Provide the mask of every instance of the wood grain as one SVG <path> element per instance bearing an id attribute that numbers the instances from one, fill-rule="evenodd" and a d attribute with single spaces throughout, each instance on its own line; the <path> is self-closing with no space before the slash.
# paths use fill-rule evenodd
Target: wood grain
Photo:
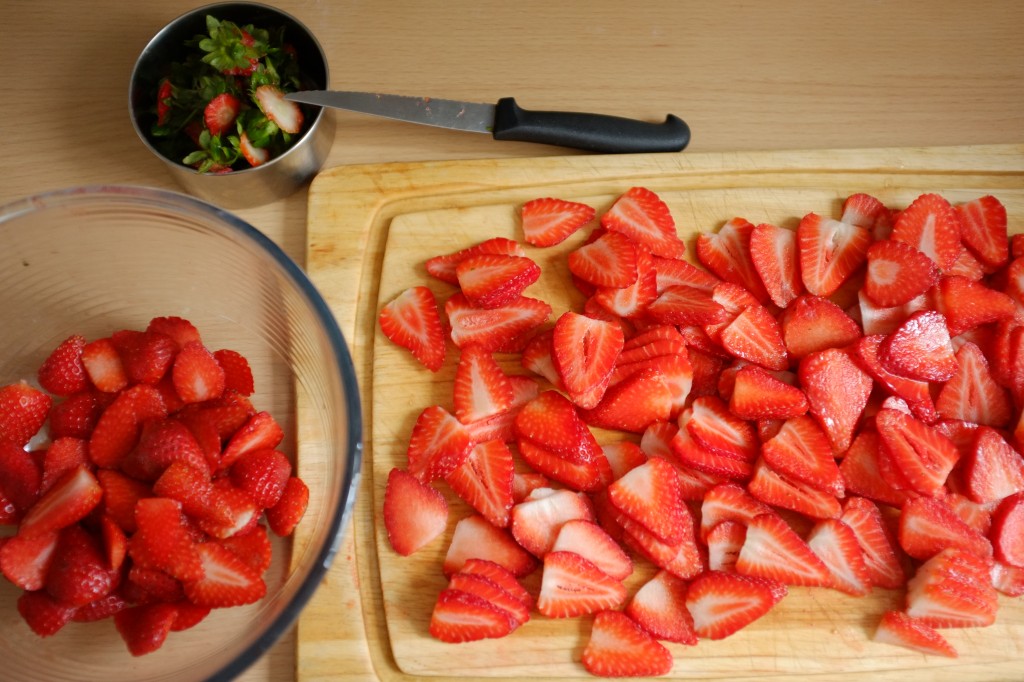
<path id="1" fill-rule="evenodd" d="M 415 679 L 422 677 L 529 679 L 583 676 L 577 661 L 587 628 L 581 621 L 551 622 L 538 616 L 510 639 L 453 647 L 432 641 L 425 633 L 432 600 L 444 583 L 439 568 L 447 537 L 408 559 L 393 554 L 375 521 L 388 469 L 403 463 L 405 442 L 419 408 L 432 403 L 449 404 L 454 351 L 444 370 L 433 376 L 377 334 L 375 319 L 380 305 L 407 285 L 426 282 L 444 298 L 452 289 L 428 281 L 421 268 L 426 255 L 457 249 L 491 235 L 516 236 L 515 208 L 527 198 L 548 194 L 589 201 L 600 210 L 631 184 L 645 184 L 665 196 L 684 235 L 715 228 L 733 215 L 790 225 L 808 210 L 835 214 L 841 199 L 852 191 L 868 191 L 898 206 L 925 190 L 940 191 L 956 200 L 991 192 L 1006 201 L 1014 225 L 1024 219 L 1024 147 L 1003 146 L 948 149 L 900 149 L 795 153 L 705 154 L 674 156 L 575 157 L 457 163 L 393 164 L 336 169 L 321 176 L 311 189 L 309 271 L 340 318 L 349 323 L 367 412 L 366 473 L 357 503 L 354 537 L 363 622 L 349 621 L 342 627 L 325 606 L 336 602 L 347 583 L 329 581 L 302 619 L 299 636 L 300 678 L 329 680 L 333 671 L 347 670 L 348 660 L 328 654 L 366 641 L 376 676 L 382 679 Z M 884 592 L 859 601 L 825 590 L 797 590 L 760 624 L 733 639 L 678 650 L 674 677 L 702 679 L 845 679 L 870 673 L 875 680 L 925 675 L 932 679 L 996 679 L 1014 674 L 1024 642 L 1024 606 L 1005 599 L 997 626 L 949 635 L 963 655 L 956 662 L 936 661 L 868 642 L 874 617 L 897 597 Z M 529 293 L 551 300 L 557 311 L 577 302 L 561 282 L 564 252 L 572 243 L 533 254 L 548 272 Z M 453 520 L 466 510 L 453 500 Z"/>

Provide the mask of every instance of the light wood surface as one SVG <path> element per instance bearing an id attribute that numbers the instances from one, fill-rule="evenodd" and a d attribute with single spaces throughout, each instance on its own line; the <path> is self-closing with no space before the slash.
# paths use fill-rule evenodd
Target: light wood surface
<path id="1" fill-rule="evenodd" d="M 690 152 L 1020 143 L 1024 126 L 1024 45 L 1019 38 L 1024 6 L 1015 2 L 879 2 L 869 1 L 782 2 L 594 1 L 453 2 L 280 0 L 274 3 L 314 28 L 330 59 L 332 87 L 488 101 L 511 94 L 527 107 L 588 110 L 654 120 L 675 112 L 694 128 Z M 0 111 L 0 204 L 42 191 L 81 184 L 129 183 L 177 189 L 164 169 L 136 139 L 127 115 L 127 81 L 135 58 L 151 36 L 173 17 L 205 3 L 186 0 L 126 3 L 113 0 L 0 0 L 3 30 Z M 350 164 L 563 155 L 565 150 L 522 143 L 495 143 L 486 137 L 419 127 L 339 112 L 338 132 L 327 168 Z M 277 242 L 300 263 L 305 263 L 308 192 L 302 191 L 284 201 L 237 212 Z M 295 635 L 291 632 L 242 679 L 291 682 L 306 663 L 295 656 Z M 364 642 L 349 642 L 329 679 L 366 679 L 372 676 Z M 329 584 L 356 585 L 355 554 L 349 532 Z M 342 625 L 359 600 L 342 589 L 336 617 Z"/>
<path id="2" fill-rule="evenodd" d="M 583 636 L 579 620 L 554 622 L 538 617 L 508 639 L 459 646 L 457 652 L 425 635 L 431 606 L 444 581 L 439 568 L 451 532 L 410 558 L 393 553 L 378 522 L 384 482 L 391 467 L 403 465 L 409 430 L 420 408 L 433 403 L 450 406 L 454 352 L 440 373 L 432 375 L 381 336 L 375 321 L 380 305 L 408 286 L 427 283 L 443 301 L 452 289 L 427 277 L 421 267 L 426 256 L 465 247 L 487 236 L 518 238 L 516 208 L 526 199 L 549 194 L 588 202 L 603 211 L 624 188 L 640 183 L 662 193 L 673 210 L 681 233 L 690 241 L 699 230 L 714 229 L 734 214 L 791 227 L 806 210 L 835 215 L 843 198 L 855 189 L 873 193 L 893 205 L 903 205 L 924 190 L 937 190 L 958 201 L 990 192 L 1004 198 L 1014 226 L 1024 220 L 1024 145 L 988 147 L 611 156 L 351 166 L 322 173 L 311 188 L 308 269 L 354 342 L 367 424 L 366 462 L 353 531 L 364 622 L 349 619 L 339 628 L 334 605 L 345 599 L 346 582 L 327 583 L 300 623 L 298 650 L 302 680 L 329 680 L 351 661 L 345 657 L 365 641 L 375 675 L 385 680 L 440 679 L 554 679 L 585 676 L 576 661 Z M 987 680 L 1012 678 L 1020 663 L 1017 652 L 1024 643 L 1024 603 L 1004 599 L 997 626 L 950 636 L 962 654 L 958 660 L 930 659 L 868 642 L 877 615 L 899 597 L 883 590 L 865 599 L 852 599 L 825 590 L 793 590 L 781 606 L 743 636 L 675 651 L 679 657 L 673 676 L 682 679 L 790 679 L 851 680 L 870 673 L 871 679 Z M 556 314 L 579 301 L 565 287 L 564 254 L 586 236 L 578 234 L 559 248 L 529 251 L 546 273 L 528 293 L 552 302 Z M 451 522 L 467 513 L 466 507 L 451 496 Z M 650 570 L 644 566 L 630 581 L 639 582 Z M 365 640 L 355 632 L 362 624 Z"/>

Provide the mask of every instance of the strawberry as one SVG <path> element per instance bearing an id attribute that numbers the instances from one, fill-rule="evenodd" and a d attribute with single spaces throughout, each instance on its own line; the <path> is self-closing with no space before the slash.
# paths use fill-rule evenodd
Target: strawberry
<path id="1" fill-rule="evenodd" d="M 724 308 L 712 298 L 712 290 L 704 290 L 685 285 L 672 285 L 662 290 L 659 295 L 647 308 L 647 314 L 657 323 L 665 325 L 706 325 L 724 322 L 728 315 Z"/>
<path id="2" fill-rule="evenodd" d="M 521 225 L 525 241 L 533 246 L 542 247 L 553 246 L 562 242 L 582 227 L 594 219 L 596 212 L 594 208 L 582 203 L 547 197 L 535 199 L 524 203 L 520 210 Z"/>
<path id="3" fill-rule="evenodd" d="M 855 364 L 849 354 L 839 349 L 828 349 L 809 354 L 800 361 L 798 368 L 799 383 L 809 401 L 809 413 L 816 418 L 828 436 L 834 453 L 841 453 L 848 449 L 865 407 L 873 385 L 872 379 Z"/>
<path id="4" fill-rule="evenodd" d="M 452 253 L 434 257 L 427 260 L 425 266 L 428 273 L 438 279 L 454 285 L 459 285 L 456 270 L 459 263 L 463 260 L 474 255 L 483 254 L 497 254 L 502 255 L 525 256 L 526 254 L 522 246 L 516 241 L 504 238 L 499 237 L 489 239 L 462 250 Z"/>
<path id="5" fill-rule="evenodd" d="M 498 638 L 506 636 L 519 625 L 508 611 L 476 595 L 459 590 L 449 588 L 440 593 L 436 602 L 430 619 L 429 628 L 430 635 L 441 641 L 454 643 L 472 641 L 488 638 Z"/>
<path id="6" fill-rule="evenodd" d="M 170 464 L 176 461 L 183 461 L 193 467 L 203 470 L 207 468 L 206 457 L 189 429 L 179 421 L 169 418 L 153 418 L 143 422 L 138 444 L 120 463 L 120 469 L 135 479 L 150 482 L 155 481 Z"/>
<path id="7" fill-rule="evenodd" d="M 145 332 L 156 332 L 168 336 L 174 340 L 179 350 L 191 341 L 202 343 L 201 335 L 195 325 L 186 319 L 174 316 L 153 317 L 148 323 Z"/>
<path id="8" fill-rule="evenodd" d="M 516 577 L 522 577 L 532 572 L 537 566 L 537 559 L 516 542 L 507 530 L 492 525 L 482 515 L 474 515 L 461 519 L 456 523 L 450 544 L 443 562 L 444 573 L 449 576 L 460 570 L 471 559 L 485 560 L 498 564 L 510 572 Z"/>
<path id="9" fill-rule="evenodd" d="M 76 608 L 72 617 L 72 622 L 95 622 L 111 617 L 118 612 L 128 607 L 128 603 L 119 591 L 115 591 L 86 605 Z"/>
<path id="10" fill-rule="evenodd" d="M 183 584 L 162 570 L 133 564 L 128 570 L 127 578 L 120 587 L 120 591 L 128 601 L 134 604 L 172 603 L 185 599 Z"/>
<path id="11" fill-rule="evenodd" d="M 640 446 L 630 441 L 619 441 L 601 446 L 612 472 L 613 479 L 617 479 L 633 469 L 643 464 L 648 460 L 648 456 Z M 666 422 L 659 422 L 666 425 Z"/>
<path id="12" fill-rule="evenodd" d="M 847 497 L 844 502 L 842 515 L 839 519 L 853 531 L 863 555 L 868 579 L 872 585 L 888 589 L 897 589 L 904 584 L 906 578 L 902 564 L 895 548 L 895 541 L 879 509 L 871 500 L 861 497 Z"/>
<path id="13" fill-rule="evenodd" d="M 142 423 L 148 419 L 166 417 L 166 407 L 160 394 L 155 388 L 146 384 L 140 384 L 129 388 L 121 392 L 102 413 L 90 437 L 89 444 L 89 456 L 95 466 L 103 468 L 115 467 L 128 455 L 138 442 Z"/>
<path id="14" fill-rule="evenodd" d="M 234 128 L 234 123 L 241 109 L 241 102 L 237 97 L 227 92 L 216 95 L 206 105 L 203 112 L 203 118 L 205 126 L 212 136 L 219 136 Z"/>
<path id="15" fill-rule="evenodd" d="M 645 630 L 658 639 L 689 645 L 697 645 L 697 639 L 692 618 L 685 607 L 687 588 L 686 582 L 665 571 L 659 571 L 655 576 L 643 584 L 637 591 L 627 605 L 625 612 L 631 619 Z"/>
<path id="16" fill-rule="evenodd" d="M 70 437 L 88 440 L 102 412 L 102 407 L 96 396 L 90 392 L 84 392 L 75 394 L 52 406 L 49 415 L 48 431 L 51 439 L 55 440 L 65 437 Z"/>
<path id="17" fill-rule="evenodd" d="M 750 259 L 772 302 L 781 308 L 785 308 L 805 290 L 800 277 L 797 250 L 796 233 L 791 230 L 764 223 L 754 227 L 750 234 Z"/>
<path id="18" fill-rule="evenodd" d="M 1024 595 L 1024 569 L 1009 565 L 995 560 L 991 572 L 992 584 L 999 593 L 1011 597 L 1018 597 Z"/>
<path id="19" fill-rule="evenodd" d="M 90 381 L 99 391 L 106 393 L 115 393 L 125 388 L 128 384 L 128 378 L 120 356 L 111 339 L 108 337 L 95 340 L 88 343 L 83 347 L 81 357 L 82 363 Z"/>
<path id="20" fill-rule="evenodd" d="M 812 417 L 804 415 L 785 420 L 778 434 L 762 445 L 762 455 L 764 463 L 780 474 L 796 481 L 800 481 L 824 492 L 840 495 L 843 489 L 841 475 L 833 457 L 831 446 L 826 434 Z"/>
<path id="21" fill-rule="evenodd" d="M 906 242 L 891 239 L 874 242 L 867 250 L 867 273 L 863 290 L 866 296 L 880 307 L 892 307 L 905 304 L 924 293 L 938 281 L 940 275 L 939 268 L 931 258 Z"/>
<path id="22" fill-rule="evenodd" d="M 705 568 L 703 558 L 697 545 L 692 525 L 692 519 L 688 519 L 688 525 L 684 525 L 683 535 L 678 542 L 665 543 L 643 526 L 622 513 L 615 518 L 622 530 L 622 540 L 625 545 L 650 561 L 657 567 L 665 570 L 682 579 L 690 579 L 702 572 Z"/>
<path id="23" fill-rule="evenodd" d="M 898 507 L 913 496 L 909 491 L 894 488 L 882 474 L 881 468 L 885 467 L 888 476 L 891 465 L 887 461 L 883 463 L 880 439 L 876 431 L 862 430 L 856 437 L 844 455 L 840 467 L 846 494 L 862 496 L 874 501 Z"/>
<path id="24" fill-rule="evenodd" d="M 32 506 L 40 496 L 42 474 L 39 466 L 30 454 L 11 441 L 0 438 L 0 493 L 11 503 L 15 512 L 22 513 Z"/>
<path id="25" fill-rule="evenodd" d="M 806 290 L 811 294 L 826 297 L 836 292 L 866 260 L 866 254 L 871 242 L 871 233 L 862 227 L 809 213 L 802 218 L 797 229 L 797 239 L 801 277 Z"/>
<path id="26" fill-rule="evenodd" d="M 848 345 L 857 341 L 861 334 L 860 327 L 850 316 L 837 305 L 828 299 L 812 295 L 806 294 L 796 297 L 781 314 L 779 320 L 784 344 L 791 358 L 799 360 L 814 352 Z"/>
<path id="27" fill-rule="evenodd" d="M 852 348 L 855 361 L 872 379 L 888 392 L 905 400 L 914 416 L 926 422 L 934 422 L 938 417 L 931 395 L 929 382 L 913 379 L 890 372 L 883 364 L 879 355 L 881 345 L 887 337 L 877 334 L 862 337 Z"/>
<path id="28" fill-rule="evenodd" d="M 697 258 L 704 266 L 722 280 L 741 287 L 750 293 L 757 302 L 762 303 L 769 301 L 769 295 L 752 258 L 752 249 L 751 242 L 754 225 L 742 218 L 737 217 L 728 221 L 715 233 L 702 233 L 698 235 L 696 245 Z M 766 254 L 758 254 L 763 261 L 771 257 Z"/>
<path id="29" fill-rule="evenodd" d="M 50 396 L 43 392 L 30 386 L 25 381 L 0 387 L 0 439 L 6 439 L 19 446 L 24 446 L 42 427 L 52 403 Z"/>
<path id="30" fill-rule="evenodd" d="M 44 493 L 52 487 L 63 475 L 81 465 L 89 465 L 87 442 L 77 438 L 63 437 L 52 441 L 43 458 L 42 475 L 38 489 L 40 494 Z"/>
<path id="31" fill-rule="evenodd" d="M 746 539 L 737 559 L 736 570 L 745 575 L 774 580 L 790 585 L 832 587 L 834 583 L 830 570 L 808 545 L 782 518 L 775 514 L 761 514 L 748 522 Z"/>
<path id="32" fill-rule="evenodd" d="M 1009 394 L 1004 388 L 998 385 L 989 370 L 989 366 L 982 350 L 974 343 L 966 342 L 955 353 L 957 367 L 953 375 L 943 386 L 936 400 L 936 410 L 941 417 L 997 427 L 1006 426 L 1011 419 L 1011 403 Z"/>
<path id="33" fill-rule="evenodd" d="M 746 539 L 746 526 L 736 521 L 723 521 L 713 526 L 706 536 L 706 540 L 708 555 L 708 570 L 734 572 L 739 553 Z"/>
<path id="34" fill-rule="evenodd" d="M 549 618 L 570 618 L 616 608 L 625 602 L 627 592 L 622 582 L 606 574 L 591 562 L 576 553 L 560 551 L 546 553 L 543 565 L 540 590 L 536 601 L 537 611 Z"/>
<path id="35" fill-rule="evenodd" d="M 970 527 L 943 501 L 927 497 L 918 497 L 906 503 L 900 512 L 898 531 L 898 543 L 909 556 L 924 562 L 947 548 L 963 549 L 979 556 L 992 557 L 992 546 L 985 537 Z"/>
<path id="36" fill-rule="evenodd" d="M 810 518 L 819 519 L 840 517 L 841 507 L 834 493 L 823 491 L 806 483 L 776 472 L 761 458 L 756 462 L 747 487 L 750 494 L 766 504 L 791 510 Z"/>
<path id="37" fill-rule="evenodd" d="M 586 497 L 581 494 L 568 490 L 539 489 L 512 508 L 509 528 L 517 543 L 536 557 L 543 558 L 551 551 L 562 525 L 571 520 L 594 521 L 593 509 Z"/>
<path id="38" fill-rule="evenodd" d="M 205 534 L 217 539 L 223 539 L 249 532 L 257 525 L 261 510 L 249 494 L 234 486 L 229 477 L 222 477 L 213 481 L 210 496 L 210 512 L 192 519 Z M 272 529 L 276 531 L 275 524 L 270 521 L 272 517 L 268 511 L 267 517 Z M 270 509 L 277 509 L 277 505 Z"/>
<path id="39" fill-rule="evenodd" d="M 473 306 L 462 293 L 456 293 L 447 300 L 445 309 L 451 328 L 451 338 L 457 347 L 462 348 L 474 344 L 479 345 L 486 350 L 494 351 L 533 330 L 547 320 L 551 313 L 551 307 L 543 301 L 523 296 L 508 304 L 494 309 L 484 309 Z"/>
<path id="40" fill-rule="evenodd" d="M 530 610 L 528 606 L 515 596 L 504 589 L 489 578 L 482 575 L 464 572 L 460 571 L 452 575 L 447 586 L 447 590 L 454 590 L 466 593 L 478 597 L 508 613 L 514 621 L 513 629 L 517 628 L 528 621 L 530 617 Z"/>
<path id="41" fill-rule="evenodd" d="M 135 513 L 137 529 L 131 539 L 129 553 L 136 565 L 161 570 L 181 581 L 198 580 L 202 575 L 202 567 L 195 544 L 186 528 L 180 505 L 177 501 L 167 498 L 152 497 L 143 499 L 137 503 Z"/>
<path id="42" fill-rule="evenodd" d="M 728 483 L 714 486 L 704 495 L 701 506 L 701 517 L 700 532 L 701 538 L 705 540 L 714 527 L 725 522 L 738 522 L 744 526 L 760 514 L 771 513 L 771 508 L 750 495 L 745 489 L 735 484 Z"/>
<path id="43" fill-rule="evenodd" d="M 620 580 L 625 580 L 633 571 L 632 561 L 611 536 L 597 524 L 585 519 L 570 519 L 561 525 L 555 536 L 555 540 L 550 549 L 551 552 L 572 552 L 585 558 L 611 577 Z"/>
<path id="44" fill-rule="evenodd" d="M 721 281 L 718 277 L 698 267 L 687 261 L 681 259 L 652 256 L 651 261 L 656 274 L 656 292 L 661 293 L 671 286 L 679 285 L 692 287 L 704 291 L 711 292 Z"/>
<path id="45" fill-rule="evenodd" d="M 603 396 L 616 360 L 624 345 L 624 334 L 618 326 L 571 312 L 566 312 L 556 321 L 552 342 L 552 355 L 555 367 L 570 398 L 579 406 L 586 409 L 595 407 Z"/>
<path id="46" fill-rule="evenodd" d="M 422 411 L 414 424 L 407 451 L 408 471 L 424 483 L 428 483 L 446 476 L 459 467 L 468 455 L 473 445 L 468 432 L 462 424 L 442 407 L 434 405 Z"/>
<path id="47" fill-rule="evenodd" d="M 622 233 L 612 231 L 604 232 L 594 240 L 583 245 L 568 254 L 568 266 L 571 273 L 577 278 L 598 287 L 622 288 L 628 286 L 637 280 L 638 274 L 637 266 L 638 248 L 631 239 Z"/>
<path id="48" fill-rule="evenodd" d="M 42 638 L 54 635 L 70 621 L 75 611 L 75 607 L 60 603 L 44 591 L 24 591 L 17 599 L 17 610 L 31 630 Z"/>
<path id="49" fill-rule="evenodd" d="M 127 536 L 117 523 L 110 515 L 102 514 L 99 522 L 100 530 L 100 536 L 106 565 L 115 572 L 119 571 L 127 556 L 128 546 Z"/>
<path id="50" fill-rule="evenodd" d="M 639 319 L 644 315 L 649 305 L 658 297 L 657 286 L 657 275 L 654 269 L 651 256 L 641 248 L 637 250 L 637 277 L 634 282 L 622 288 L 608 287 L 597 287 L 592 297 L 583 305 L 585 314 L 622 324 L 624 319 Z"/>
<path id="51" fill-rule="evenodd" d="M 667 206 L 657 194 L 647 188 L 633 187 L 617 198 L 608 211 L 600 217 L 601 227 L 609 231 L 620 232 L 647 249 L 651 254 L 667 258 L 681 258 L 685 253 L 685 243 L 681 241 L 677 235 L 674 220 Z"/>
<path id="52" fill-rule="evenodd" d="M 37 373 L 40 386 L 45 390 L 54 395 L 65 397 L 87 390 L 90 386 L 82 359 L 82 353 L 86 343 L 86 339 L 79 335 L 72 335 L 60 343 L 43 362 Z"/>
<path id="53" fill-rule="evenodd" d="M 960 221 L 962 242 L 981 262 L 986 269 L 993 270 L 1002 267 L 1007 261 L 1009 257 L 1006 208 L 998 199 L 990 195 L 988 195 L 957 205 L 955 209 Z"/>
<path id="54" fill-rule="evenodd" d="M 382 331 L 387 338 L 398 345 L 409 350 L 418 361 L 433 372 L 438 371 L 444 363 L 445 353 L 445 339 L 435 297 L 431 290 L 423 286 L 416 286 L 403 291 L 383 307 L 379 316 L 379 323 Z"/>
<path id="55" fill-rule="evenodd" d="M 171 111 L 171 106 L 170 102 L 173 95 L 173 87 L 169 79 L 165 78 L 160 81 L 158 88 L 156 105 L 157 119 L 157 125 L 162 126 L 168 123 Z"/>
<path id="56" fill-rule="evenodd" d="M 719 340 L 723 348 L 733 356 L 762 366 L 772 370 L 783 370 L 788 368 L 789 363 L 780 325 L 767 309 L 757 304 L 748 306 L 721 330 Z"/>
<path id="57" fill-rule="evenodd" d="M 308 507 L 309 495 L 309 488 L 301 478 L 292 475 L 287 481 L 280 499 L 275 505 L 265 511 L 266 519 L 271 530 L 280 537 L 290 536 L 303 517 Z"/>
<path id="58" fill-rule="evenodd" d="M 938 495 L 959 458 L 959 452 L 954 444 L 940 432 L 907 414 L 891 409 L 883 409 L 875 416 L 875 424 L 881 438 L 882 456 L 887 458 L 914 492 L 924 495 L 934 496 Z"/>
<path id="59" fill-rule="evenodd" d="M 906 243 L 927 255 L 942 270 L 948 270 L 956 260 L 961 249 L 961 225 L 956 212 L 947 200 L 936 194 L 921 194 L 908 207 L 900 212 L 893 225 L 892 239 Z"/>
<path id="60" fill-rule="evenodd" d="M 957 653 L 954 647 L 937 631 L 919 620 L 915 619 L 900 611 L 887 611 L 882 617 L 873 636 L 873 641 L 902 647 L 930 655 L 938 655 L 956 658 Z"/>
<path id="61" fill-rule="evenodd" d="M 295 103 L 285 99 L 283 91 L 277 85 L 259 85 L 253 92 L 253 98 L 264 114 L 284 132 L 293 135 L 299 133 L 302 129 L 304 121 L 304 116 L 300 107 Z"/>
<path id="62" fill-rule="evenodd" d="M 884 368 L 895 374 L 923 381 L 945 381 L 951 378 L 956 370 L 957 363 L 944 316 L 940 312 L 926 310 L 914 313 L 878 346 L 879 357 Z"/>
<path id="63" fill-rule="evenodd" d="M 950 275 L 942 278 L 933 290 L 936 310 L 944 317 L 950 336 L 955 337 L 984 324 L 996 322 L 1013 317 L 1016 309 L 1013 299 L 1003 292 L 988 288 L 984 284 L 956 275 Z"/>
<path id="64" fill-rule="evenodd" d="M 778 589 L 784 594 L 785 587 L 773 588 L 772 581 L 754 579 L 744 575 L 714 571 L 710 571 L 702 574 L 690 583 L 684 605 L 693 618 L 695 632 L 700 639 L 719 640 L 729 636 L 765 615 L 780 599 L 773 590 Z"/>
<path id="65" fill-rule="evenodd" d="M 103 491 L 98 482 L 87 466 L 82 465 L 67 473 L 44 494 L 26 513 L 22 520 L 18 533 L 26 537 L 44 534 L 69 526 L 87 516 L 99 503 L 103 495 Z"/>
<path id="66" fill-rule="evenodd" d="M 200 343 L 192 342 L 183 346 L 175 358 L 172 370 L 173 385 L 179 397 L 186 403 L 197 403 L 215 399 L 222 395 L 226 384 L 225 372 L 212 353 Z"/>
<path id="67" fill-rule="evenodd" d="M 202 577 L 184 583 L 185 593 L 189 601 L 196 605 L 217 608 L 242 605 L 256 602 L 266 594 L 266 585 L 258 573 L 230 550 L 213 542 L 198 543 L 195 548 L 199 556 Z"/>
<path id="68" fill-rule="evenodd" d="M 832 586 L 836 589 L 852 596 L 865 596 L 872 590 L 871 576 L 856 534 L 852 528 L 839 519 L 825 519 L 816 523 L 807 538 L 807 543 L 811 550 L 824 562 L 832 576 Z"/>
<path id="69" fill-rule="evenodd" d="M 471 305 L 486 309 L 498 308 L 513 302 L 521 295 L 524 290 L 538 279 L 541 273 L 539 266 L 532 260 L 526 257 L 494 254 L 481 254 L 467 257 L 457 265 L 456 272 L 460 289 Z"/>
<path id="70" fill-rule="evenodd" d="M 981 627 L 991 625 L 995 619 L 998 602 L 998 594 L 990 581 L 990 560 L 960 549 L 947 549 L 934 556 L 919 567 L 914 577 L 907 583 L 906 614 L 932 627 Z"/>
<path id="71" fill-rule="evenodd" d="M 445 480 L 456 494 L 496 526 L 503 527 L 508 526 L 513 499 L 514 463 L 512 453 L 504 443 L 498 440 L 491 440 L 474 446 L 462 464 L 446 476 Z"/>
<path id="72" fill-rule="evenodd" d="M 581 415 L 584 420 L 596 427 L 641 433 L 652 423 L 667 420 L 672 412 L 674 403 L 672 390 L 662 374 L 655 366 L 635 372 L 610 388 L 605 392 L 600 402 L 591 409 L 582 410 Z"/>
<path id="73" fill-rule="evenodd" d="M 241 535 L 237 535 L 217 541 L 221 545 L 229 549 L 256 571 L 261 574 L 270 567 L 273 557 L 273 550 L 268 531 L 264 525 L 258 524 L 251 531 Z"/>
<path id="74" fill-rule="evenodd" d="M 690 410 L 684 410 L 679 419 L 685 424 L 677 431 L 669 442 L 671 459 L 679 465 L 681 480 L 684 475 L 699 489 L 701 487 L 696 479 L 696 474 L 710 483 L 725 480 L 747 481 L 753 472 L 751 462 L 735 455 L 707 448 L 699 443 L 685 426 Z"/>
<path id="75" fill-rule="evenodd" d="M 121 358 L 129 384 L 144 383 L 157 384 L 170 368 L 178 351 L 178 346 L 172 338 L 159 332 L 128 330 L 120 330 L 112 334 L 110 338 Z"/>
<path id="76" fill-rule="evenodd" d="M 749 422 L 732 414 L 725 403 L 716 396 L 701 396 L 693 400 L 689 418 L 680 417 L 679 424 L 702 447 L 725 456 L 747 462 L 751 462 L 756 458 L 759 447 L 755 431 Z"/>
<path id="77" fill-rule="evenodd" d="M 128 533 L 134 533 L 136 529 L 134 513 L 135 507 L 138 500 L 152 495 L 151 487 L 144 483 L 130 478 L 118 470 L 108 469 L 97 469 L 95 476 L 102 492 L 102 509 L 105 515 L 109 515 L 121 529 Z"/>
<path id="78" fill-rule="evenodd" d="M 465 561 L 458 572 L 465 575 L 476 575 L 486 578 L 522 603 L 528 610 L 533 604 L 533 597 L 518 581 L 515 575 L 506 568 L 492 561 L 471 558 Z"/>
<path id="79" fill-rule="evenodd" d="M 244 130 L 239 137 L 239 150 L 251 167 L 255 167 L 259 166 L 267 162 L 271 158 L 270 151 L 264 147 L 258 147 Z"/>
<path id="80" fill-rule="evenodd" d="M 251 368 L 246 358 L 239 352 L 228 349 L 219 349 L 212 354 L 225 373 L 225 392 L 233 391 L 243 396 L 251 396 L 254 391 L 254 381 Z"/>
<path id="81" fill-rule="evenodd" d="M 523 406 L 514 419 L 514 433 L 520 441 L 526 440 L 573 463 L 584 464 L 594 459 L 600 447 L 575 407 L 564 395 L 556 391 L 544 391 Z"/>
<path id="82" fill-rule="evenodd" d="M 802 390 L 779 379 L 758 365 L 746 365 L 736 373 L 734 385 L 728 408 L 735 415 L 746 420 L 769 419 L 786 419 L 804 414 L 809 406 L 806 396 Z"/>
<path id="83" fill-rule="evenodd" d="M 605 677 L 643 677 L 664 675 L 671 671 L 673 663 L 672 653 L 655 639 L 651 634 L 627 615 L 616 611 L 601 611 L 595 616 L 589 639 L 583 650 L 581 662 L 586 670 L 594 675 Z"/>
<path id="84" fill-rule="evenodd" d="M 534 471 L 575 491 L 593 492 L 605 487 L 612 479 L 612 471 L 607 459 L 598 446 L 590 458 L 580 462 L 573 462 L 568 457 L 550 451 L 527 440 L 519 440 L 518 445 L 521 457 Z"/>
<path id="85" fill-rule="evenodd" d="M 1024 493 L 1018 492 L 1008 497 L 1001 502 L 994 513 L 991 533 L 991 537 L 996 559 L 1010 566 L 1018 568 L 1024 568 Z"/>
<path id="86" fill-rule="evenodd" d="M 389 474 L 384 496 L 383 515 L 385 526 L 390 544 L 395 551 L 404 556 L 412 554 L 430 542 L 442 532 L 447 524 L 448 510 L 447 502 L 439 492 L 409 473 L 395 467 Z"/>
<path id="87" fill-rule="evenodd" d="M 632 470 L 608 486 L 609 501 L 621 512 L 643 526 L 664 542 L 670 544 L 678 542 L 684 537 L 685 525 L 690 523 L 689 515 L 679 493 L 679 481 L 673 466 L 662 458 L 653 458 Z"/>
<path id="88" fill-rule="evenodd" d="M 275 506 L 282 496 L 286 484 L 292 474 L 292 466 L 287 456 L 277 450 L 265 449 L 248 453 L 233 464 L 229 472 L 232 483 L 238 488 L 248 494 L 260 509 L 266 509 Z"/>
<path id="89" fill-rule="evenodd" d="M 841 222 L 867 228 L 872 229 L 881 221 L 888 220 L 889 212 L 882 202 L 873 196 L 863 193 L 856 193 L 847 197 L 844 201 L 842 209 Z"/>
<path id="90" fill-rule="evenodd" d="M 19 534 L 9 537 L 0 548 L 0 571 L 12 584 L 26 591 L 42 590 L 45 586 L 47 574 L 55 553 L 59 536 L 59 532 L 51 531 L 32 535 Z"/>
<path id="91" fill-rule="evenodd" d="M 117 574 L 107 562 L 98 538 L 77 523 L 61 530 L 45 577 L 45 589 L 56 601 L 75 607 L 82 606 L 107 595 L 115 588 L 119 579 Z"/>
<path id="92" fill-rule="evenodd" d="M 250 452 L 263 449 L 274 449 L 283 441 L 284 431 L 271 414 L 265 411 L 256 413 L 249 417 L 242 426 L 235 431 L 223 448 L 220 459 L 221 467 L 228 468 L 245 455 Z"/>

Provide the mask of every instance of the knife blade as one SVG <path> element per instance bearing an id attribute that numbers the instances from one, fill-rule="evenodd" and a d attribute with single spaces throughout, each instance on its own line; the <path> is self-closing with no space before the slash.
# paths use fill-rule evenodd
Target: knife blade
<path id="1" fill-rule="evenodd" d="M 476 103 L 433 98 L 349 91 L 301 91 L 287 94 L 286 99 L 300 103 L 336 108 L 420 124 L 471 132 L 490 133 L 495 140 L 533 142 L 605 153 L 673 152 L 683 150 L 690 141 L 690 129 L 683 120 L 671 114 L 660 124 L 604 114 L 556 111 L 534 111 L 521 108 L 512 97 L 500 98 L 496 104 Z"/>

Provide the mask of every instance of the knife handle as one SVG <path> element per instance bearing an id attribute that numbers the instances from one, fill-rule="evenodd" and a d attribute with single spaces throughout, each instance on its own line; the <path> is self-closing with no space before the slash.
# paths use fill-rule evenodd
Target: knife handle
<path id="1" fill-rule="evenodd" d="M 690 129 L 682 119 L 670 114 L 663 123 L 652 123 L 603 114 L 550 111 L 531 111 L 520 108 L 513 98 L 509 97 L 497 101 L 492 135 L 496 140 L 535 142 L 605 153 L 673 152 L 682 150 L 690 142 Z"/>

